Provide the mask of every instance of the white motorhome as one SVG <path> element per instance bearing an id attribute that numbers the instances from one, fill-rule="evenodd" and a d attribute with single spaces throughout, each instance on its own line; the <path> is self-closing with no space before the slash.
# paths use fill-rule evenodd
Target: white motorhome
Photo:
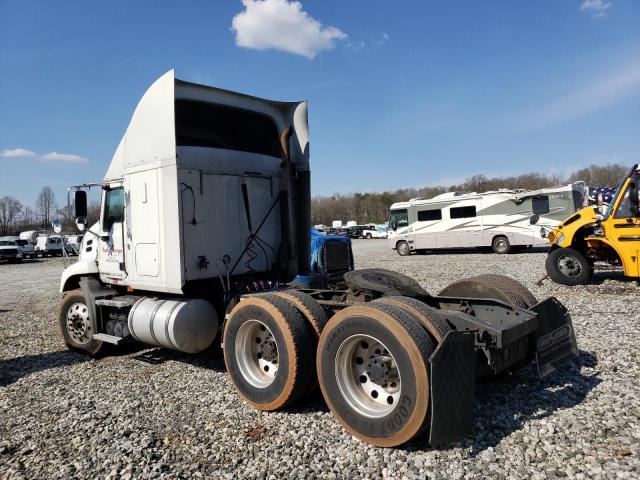
<path id="1" fill-rule="evenodd" d="M 501 190 L 478 193 L 447 192 L 430 199 L 413 199 L 407 202 L 394 203 L 390 209 L 388 245 L 400 255 L 408 255 L 413 251 L 417 252 L 443 248 L 458 248 L 491 247 L 495 253 L 508 253 L 514 246 L 548 246 L 546 240 L 540 237 L 540 227 L 531 225 L 529 219 L 534 214 L 539 214 L 545 226 L 555 226 L 582 207 L 586 198 L 586 189 L 583 181 L 568 185 L 531 191 Z"/>

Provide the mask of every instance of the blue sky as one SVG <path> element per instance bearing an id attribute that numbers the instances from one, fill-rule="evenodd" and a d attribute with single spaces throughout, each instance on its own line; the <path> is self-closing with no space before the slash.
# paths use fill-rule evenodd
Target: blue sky
<path id="1" fill-rule="evenodd" d="M 306 0 L 299 4 L 278 0 L 160 2 L 0 1 L 0 196 L 13 195 L 32 205 L 42 185 L 52 185 L 62 205 L 67 185 L 101 179 L 139 98 L 157 77 L 174 67 L 179 78 L 275 99 L 309 101 L 313 193 L 373 191 L 457 182 L 473 174 L 508 175 L 534 170 L 568 173 L 587 164 L 617 162 L 628 164 L 640 161 L 640 6 L 638 0 L 436 1 L 377 2 L 369 0 Z"/>

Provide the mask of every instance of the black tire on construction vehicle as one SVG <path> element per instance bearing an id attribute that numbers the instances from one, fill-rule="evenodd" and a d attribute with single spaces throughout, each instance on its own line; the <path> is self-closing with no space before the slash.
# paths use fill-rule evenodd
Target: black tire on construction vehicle
<path id="1" fill-rule="evenodd" d="M 91 313 L 81 289 L 77 289 L 65 292 L 59 305 L 57 310 L 58 324 L 58 332 L 61 339 L 68 348 L 94 355 L 98 353 L 102 347 L 103 342 L 92 338 L 94 331 L 94 324 L 91 318 Z"/>
<path id="2" fill-rule="evenodd" d="M 497 254 L 508 254 L 511 250 L 511 244 L 506 236 L 496 236 L 492 241 L 492 250 Z"/>
<path id="3" fill-rule="evenodd" d="M 405 443 L 423 432 L 427 426 L 430 399 L 429 368 L 429 359 L 435 348 L 434 342 L 418 320 L 400 308 L 390 305 L 370 302 L 345 308 L 330 319 L 321 336 L 317 354 L 317 366 L 319 383 L 325 400 L 333 414 L 348 432 L 363 441 L 381 447 L 394 447 Z"/>
<path id="4" fill-rule="evenodd" d="M 403 296 L 389 296 L 378 299 L 371 303 L 378 304 L 383 304 L 395 306 L 405 311 L 417 319 L 430 335 L 437 345 L 440 343 L 452 328 L 443 316 L 437 310 L 414 298 Z"/>
<path id="5" fill-rule="evenodd" d="M 446 287 L 438 294 L 439 296 L 465 298 L 480 298 L 497 300 L 519 308 L 527 309 L 531 307 L 531 302 L 537 303 L 536 299 L 525 287 L 515 280 L 499 275 L 494 275 L 488 274 L 459 280 Z"/>
<path id="6" fill-rule="evenodd" d="M 244 298 L 233 308 L 225 325 L 223 335 L 224 358 L 226 367 L 234 387 L 243 400 L 257 409 L 270 411 L 280 409 L 295 402 L 307 392 L 314 379 L 315 334 L 298 310 L 288 301 L 273 294 L 265 294 Z"/>
<path id="7" fill-rule="evenodd" d="M 398 254 L 401 256 L 406 256 L 410 255 L 411 251 L 409 245 L 406 241 L 399 241 L 396 245 L 396 249 Z"/>
<path id="8" fill-rule="evenodd" d="M 557 248 L 549 253 L 546 260 L 545 265 L 547 273 L 551 279 L 557 283 L 571 286 L 587 284 L 591 278 L 593 272 L 592 267 L 587 259 L 583 254 L 576 250 L 571 248 Z"/>

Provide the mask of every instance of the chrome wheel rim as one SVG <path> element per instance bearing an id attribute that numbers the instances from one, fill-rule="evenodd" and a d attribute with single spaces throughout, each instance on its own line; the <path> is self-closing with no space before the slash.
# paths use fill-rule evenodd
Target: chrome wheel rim
<path id="1" fill-rule="evenodd" d="M 243 377 L 248 383 L 257 388 L 265 388 L 272 384 L 277 374 L 279 362 L 277 344 L 271 331 L 265 324 L 257 320 L 247 320 L 238 330 L 235 341 L 235 355 L 236 363 Z"/>
<path id="2" fill-rule="evenodd" d="M 507 241 L 503 239 L 501 239 L 496 242 L 496 244 L 497 250 L 502 253 L 506 251 L 508 247 Z"/>
<path id="3" fill-rule="evenodd" d="M 558 262 L 558 267 L 562 274 L 568 277 L 576 277 L 581 273 L 582 269 L 580 264 L 575 257 L 568 255 L 564 255 L 559 257 Z"/>
<path id="4" fill-rule="evenodd" d="M 407 254 L 409 249 L 408 244 L 404 243 L 401 243 L 398 247 L 399 252 L 403 255 Z"/>
<path id="5" fill-rule="evenodd" d="M 72 340 L 79 344 L 85 344 L 91 341 L 92 336 L 91 331 L 91 327 L 88 308 L 85 304 L 78 302 L 73 304 L 67 309 L 66 320 L 67 330 Z"/>
<path id="6" fill-rule="evenodd" d="M 353 335 L 345 340 L 338 349 L 335 362 L 335 371 L 337 383 L 340 391 L 347 403 L 358 413 L 369 418 L 381 418 L 392 412 L 396 406 L 400 397 L 402 389 L 400 374 L 395 359 L 383 343 L 374 337 L 367 335 Z"/>

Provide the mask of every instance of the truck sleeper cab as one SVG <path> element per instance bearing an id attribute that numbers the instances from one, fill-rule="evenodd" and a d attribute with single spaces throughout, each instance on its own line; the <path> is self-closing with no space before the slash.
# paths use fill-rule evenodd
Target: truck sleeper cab
<path id="1" fill-rule="evenodd" d="M 318 384 L 335 417 L 356 437 L 379 446 L 399 446 L 427 430 L 432 444 L 447 443 L 467 434 L 472 426 L 474 377 L 508 372 L 535 357 L 542 375 L 560 367 L 578 353 L 569 314 L 554 298 L 539 302 L 523 287 L 507 277 L 470 279 L 448 286 L 438 297 L 427 294 L 412 278 L 382 270 L 345 271 L 354 268 L 348 241 L 322 237 L 314 247 L 314 273 L 310 271 L 310 179 L 306 104 L 271 101 L 176 80 L 172 70 L 156 81 L 142 97 L 102 182 L 73 187 L 77 226 L 85 232 L 77 262 L 63 271 L 57 321 L 62 339 L 68 347 L 95 355 L 105 343 L 116 344 L 133 341 L 188 353 L 204 352 L 219 337 L 223 347 L 225 364 L 234 388 L 245 402 L 266 412 L 284 408 L 310 395 Z M 86 188 L 101 188 L 101 219 L 90 227 L 86 226 Z M 291 288 L 293 279 L 313 279 L 311 273 L 324 277 L 321 287 L 307 285 Z"/>

